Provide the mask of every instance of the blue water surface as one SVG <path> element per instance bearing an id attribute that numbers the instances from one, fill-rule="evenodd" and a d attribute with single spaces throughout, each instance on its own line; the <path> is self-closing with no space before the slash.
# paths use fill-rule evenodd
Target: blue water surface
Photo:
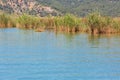
<path id="1" fill-rule="evenodd" d="M 35 32 L 31 30 L 8 29 L 7 29 L 1 29 L 0 32 L 0 80 L 120 80 L 120 36 L 118 35 L 107 35 L 109 36 L 101 35 L 94 36 L 87 34 L 74 34 L 58 33 L 47 31 L 39 33 L 40 32 Z"/>

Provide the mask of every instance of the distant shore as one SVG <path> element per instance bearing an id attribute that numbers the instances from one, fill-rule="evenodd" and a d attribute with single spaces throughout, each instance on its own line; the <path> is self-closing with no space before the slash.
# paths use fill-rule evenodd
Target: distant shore
<path id="1" fill-rule="evenodd" d="M 1 13 L 0 16 L 0 28 L 12 28 L 14 27 L 22 29 L 32 29 L 38 32 L 41 32 L 47 29 L 51 29 L 56 31 L 60 31 L 72 33 L 79 32 L 85 32 L 93 34 L 109 34 L 120 33 L 120 18 L 114 18 L 106 16 L 99 15 L 101 14 L 99 13 L 92 13 L 87 16 L 83 18 L 80 18 L 71 14 L 67 14 L 63 16 L 53 16 L 41 17 L 33 16 L 25 14 L 21 15 L 10 15 L 3 13 Z"/>

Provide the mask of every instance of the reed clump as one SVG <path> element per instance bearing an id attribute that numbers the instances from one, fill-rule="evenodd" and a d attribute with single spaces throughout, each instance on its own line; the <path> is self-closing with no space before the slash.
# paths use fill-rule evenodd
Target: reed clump
<path id="1" fill-rule="evenodd" d="M 111 25 L 115 32 L 119 33 L 120 31 L 120 18 L 114 18 L 111 24 Z"/>
<path id="2" fill-rule="evenodd" d="M 65 16 L 60 17 L 56 17 L 54 18 L 55 22 L 54 27 L 55 25 L 55 30 L 60 31 L 73 32 L 77 32 L 81 31 L 81 32 L 86 30 L 83 30 L 88 28 L 86 24 L 82 21 L 82 19 L 70 14 L 66 14 Z"/>
<path id="3" fill-rule="evenodd" d="M 91 13 L 93 14 L 89 14 L 87 17 L 87 21 L 89 28 L 90 26 L 90 31 L 92 34 L 96 34 L 107 33 L 118 33 L 120 30 L 120 21 L 116 20 L 115 20 L 111 17 L 109 17 L 101 16 L 100 13 Z"/>
<path id="4" fill-rule="evenodd" d="M 3 13 L 1 14 L 0 15 L 0 28 L 6 28 L 15 27 L 15 23 L 14 18 L 13 19 L 10 15 Z"/>
<path id="5" fill-rule="evenodd" d="M 26 14 L 24 14 L 20 16 L 16 19 L 17 23 L 16 21 L 16 26 L 17 28 L 26 29 L 36 29 L 40 27 L 43 27 L 42 23 L 40 22 L 40 18 L 35 16 L 31 16 Z"/>

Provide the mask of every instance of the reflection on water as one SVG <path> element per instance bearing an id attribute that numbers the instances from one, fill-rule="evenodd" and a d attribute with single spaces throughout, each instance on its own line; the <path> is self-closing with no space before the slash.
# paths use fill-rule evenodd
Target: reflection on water
<path id="1" fill-rule="evenodd" d="M 45 32 L 40 33 L 28 30 L 8 29 L 1 29 L 0 32 L 0 80 L 119 80 L 120 78 L 120 44 L 120 36 L 118 35 L 98 35 L 78 34 L 57 33 L 47 31 Z"/>
<path id="2" fill-rule="evenodd" d="M 103 34 L 101 35 L 89 35 L 88 40 L 90 41 L 88 42 L 92 44 L 92 46 L 100 47 L 102 47 L 106 48 L 104 47 L 113 48 L 119 48 L 120 34 Z"/>

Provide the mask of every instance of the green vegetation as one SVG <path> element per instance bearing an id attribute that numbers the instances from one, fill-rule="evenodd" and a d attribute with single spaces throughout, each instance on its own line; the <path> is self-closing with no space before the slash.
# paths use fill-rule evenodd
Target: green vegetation
<path id="1" fill-rule="evenodd" d="M 0 28 L 11 27 L 15 27 L 15 24 L 13 18 L 9 15 L 2 13 L 4 14 L 0 14 Z"/>
<path id="2" fill-rule="evenodd" d="M 91 13 L 93 14 L 89 14 L 89 16 L 87 18 L 88 22 L 87 22 L 91 30 L 91 31 L 93 34 L 98 33 L 116 33 L 120 32 L 120 18 L 116 18 L 118 19 L 110 17 L 102 16 L 98 13 Z"/>
<path id="3" fill-rule="evenodd" d="M 111 16 L 120 16 L 120 10 L 119 5 L 120 7 L 120 1 L 118 0 L 35 0 L 41 3 L 39 4 L 43 4 L 49 6 L 50 6 L 61 12 L 66 14 L 67 13 L 71 13 L 75 15 L 81 16 L 85 16 L 89 14 L 91 12 L 98 10 L 104 15 Z"/>
<path id="4" fill-rule="evenodd" d="M 38 17 L 32 16 L 25 14 L 22 15 L 17 18 L 16 19 L 17 23 L 16 21 L 16 27 L 24 29 L 35 29 L 40 26 L 41 26 L 40 21 Z"/>
<path id="5" fill-rule="evenodd" d="M 100 13 L 92 13 L 87 16 L 88 17 L 80 18 L 71 14 L 67 14 L 64 16 L 53 16 L 41 17 L 33 16 L 25 14 L 21 15 L 8 15 L 3 13 L 1 14 L 0 15 L 0 27 L 3 28 L 11 27 L 15 27 L 23 29 L 32 29 L 36 31 L 40 31 L 40 32 L 45 30 L 47 29 L 51 29 L 55 31 L 59 31 L 70 32 L 86 32 L 94 34 L 111 33 L 119 33 L 120 31 L 120 18 L 115 18 L 103 16 L 100 15 Z"/>

